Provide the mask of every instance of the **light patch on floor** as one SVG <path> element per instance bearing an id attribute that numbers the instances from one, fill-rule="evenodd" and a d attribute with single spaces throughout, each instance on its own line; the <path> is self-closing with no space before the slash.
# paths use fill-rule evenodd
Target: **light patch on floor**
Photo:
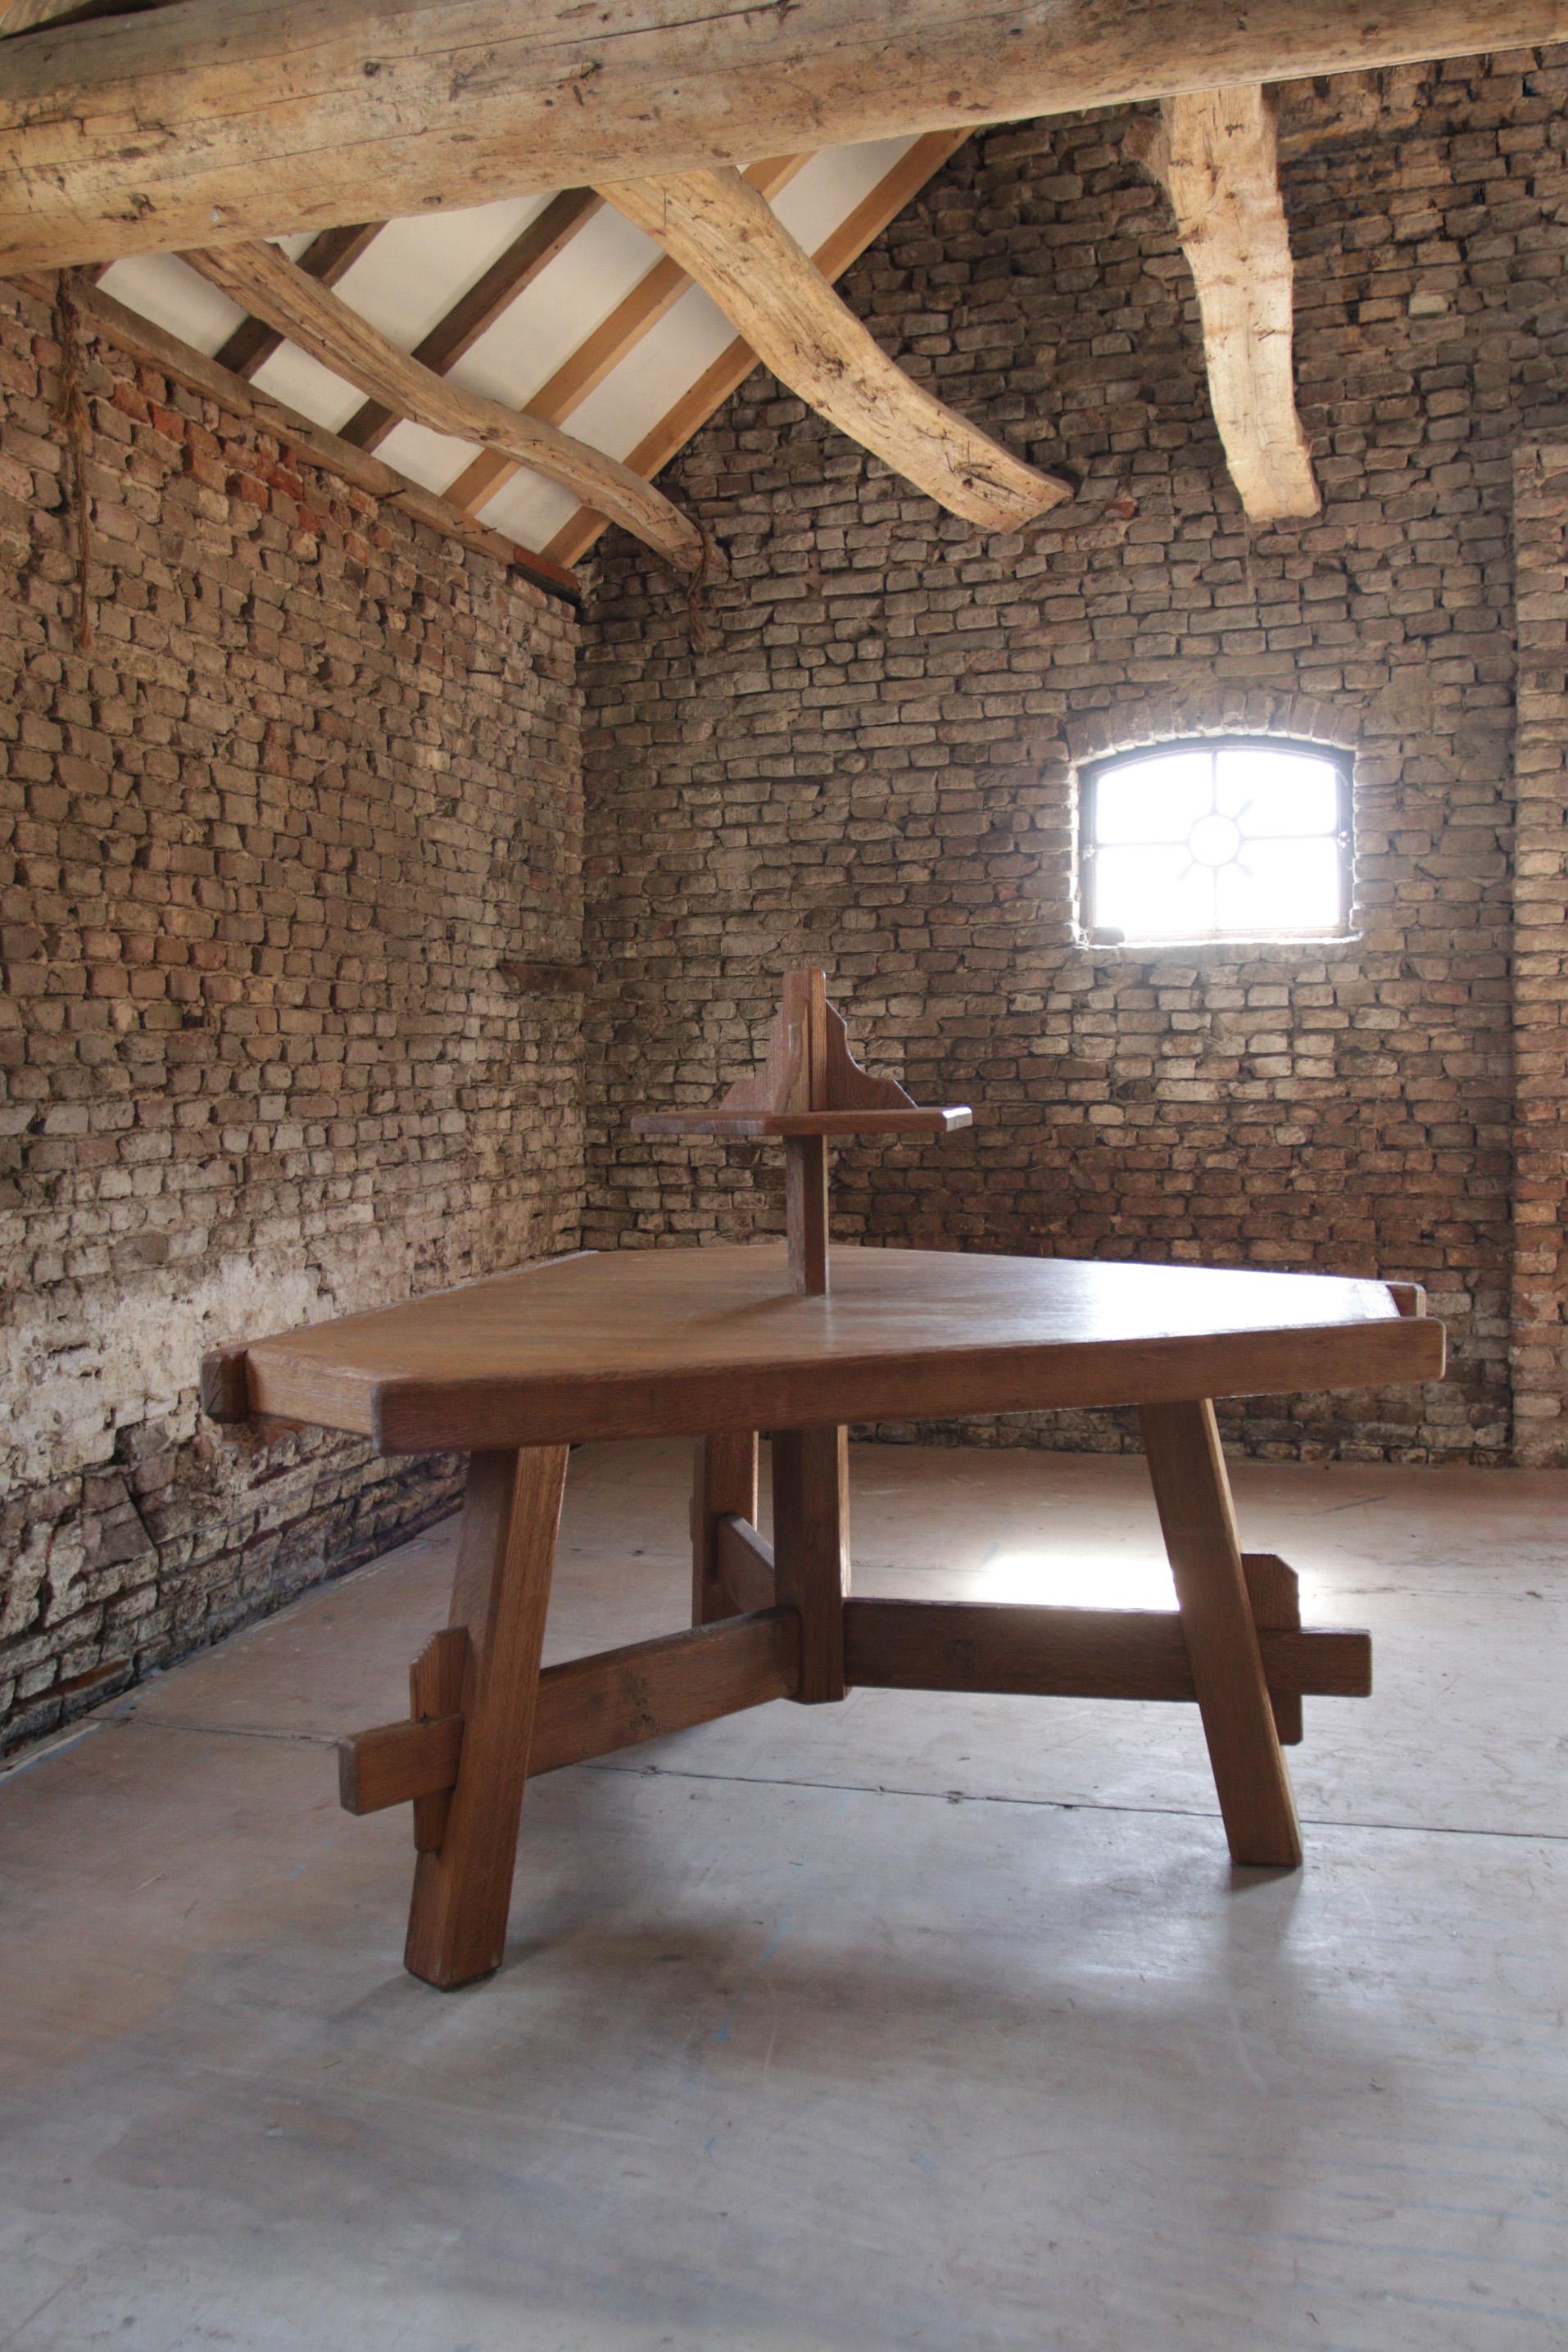
<path id="1" fill-rule="evenodd" d="M 1291 1754 L 1309 1856 L 1300 1875 L 1230 1872 L 1193 1709 L 861 1691 L 838 1708 L 776 1706 L 541 1781 L 528 1796 L 507 1966 L 490 1983 L 445 1997 L 405 1977 L 398 1964 L 412 1855 L 403 1814 L 353 1821 L 337 1808 L 332 1738 L 404 1710 L 407 1662 L 445 1613 L 453 1531 L 445 1528 L 151 1685 L 0 1780 L 0 2351 L 310 2352 L 1559 2352 L 1568 2335 L 1564 1643 L 1563 1480 L 1551 1474 L 1237 1465 L 1244 1538 L 1301 1569 L 1308 1618 L 1373 1627 L 1376 1696 L 1307 1703 L 1307 1744 Z M 853 1459 L 857 1584 L 861 1591 L 1155 1607 L 1168 1597 L 1141 1464 L 1115 1458 L 864 1448 Z M 685 1448 L 620 1445 L 574 1455 L 547 1654 L 563 1657 L 676 1626 L 686 1612 Z"/>

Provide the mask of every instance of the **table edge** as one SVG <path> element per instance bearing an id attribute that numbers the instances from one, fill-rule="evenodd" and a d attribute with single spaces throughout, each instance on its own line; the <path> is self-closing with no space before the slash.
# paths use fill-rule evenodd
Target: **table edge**
<path id="1" fill-rule="evenodd" d="M 1086 1411 L 1187 1400 L 1401 1385 L 1441 1378 L 1446 1365 L 1446 1328 L 1433 1318 L 1395 1315 L 1387 1318 L 1254 1333 L 1209 1334 L 961 1349 L 929 1361 L 873 1356 L 841 1358 L 833 1363 L 733 1365 L 684 1372 L 598 1374 L 574 1381 L 444 1381 L 437 1387 L 413 1375 L 392 1375 L 369 1383 L 370 1436 L 387 1454 L 581 1442 L 613 1437 L 691 1436 L 729 1429 L 769 1429 L 1075 1409 Z"/>

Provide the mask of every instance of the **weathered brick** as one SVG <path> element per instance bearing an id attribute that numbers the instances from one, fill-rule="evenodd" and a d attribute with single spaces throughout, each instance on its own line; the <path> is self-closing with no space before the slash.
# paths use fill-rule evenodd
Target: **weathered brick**
<path id="1" fill-rule="evenodd" d="M 1559 430 L 1568 317 L 1534 262 L 1563 254 L 1555 137 L 1535 86 L 1562 52 L 1292 87 L 1283 114 L 1284 190 L 1297 268 L 1297 379 L 1325 506 L 1306 523 L 1255 530 L 1242 517 L 1213 428 L 1192 287 L 1163 199 L 1124 153 L 1127 111 L 1000 131 L 972 142 L 851 270 L 844 290 L 883 344 L 962 410 L 1045 465 L 1066 460 L 1083 477 L 1077 497 L 1025 532 L 986 542 L 900 484 L 756 373 L 668 477 L 731 556 L 695 658 L 638 550 L 606 539 L 584 646 L 591 955 L 605 977 L 588 1010 L 589 1192 L 584 1238 L 603 1245 L 779 1229 L 782 1188 L 773 1155 L 629 1136 L 634 1105 L 699 1101 L 751 1063 L 784 966 L 820 961 L 868 1057 L 928 1098 L 973 1100 L 974 1130 L 941 1146 L 847 1149 L 837 1155 L 837 1225 L 845 1237 L 1377 1273 L 1424 1281 L 1453 1327 L 1452 1380 L 1426 1392 L 1266 1400 L 1226 1410 L 1227 1436 L 1261 1454 L 1508 1459 L 1514 1392 L 1568 1377 L 1568 1327 L 1510 1368 L 1514 905 L 1512 451 Z M 1281 728 L 1358 751 L 1358 939 L 1336 946 L 1146 953 L 1085 947 L 1073 931 L 1074 763 L 1100 750 L 1185 729 Z M 1565 905 L 1563 503 L 1557 488 L 1521 592 L 1539 604 L 1525 651 L 1542 716 L 1521 744 L 1543 778 L 1518 885 L 1542 951 Z M 1069 1415 L 980 1432 L 1000 1443 L 1124 1445 L 1126 1423 Z M 1564 1087 L 1562 957 L 1542 958 L 1541 999 L 1554 1026 L 1528 1088 L 1543 1106 Z M 1546 1218 L 1563 1213 L 1563 1163 L 1545 1140 L 1536 1161 Z M 1529 1441 L 1535 1459 L 1568 1460 L 1568 1437 Z"/>
<path id="2" fill-rule="evenodd" d="M 282 467 L 275 444 L 93 346 L 89 649 L 75 640 L 76 566 L 52 515 L 62 477 L 48 312 L 9 289 L 0 313 L 0 414 L 7 491 L 30 476 L 29 570 L 0 590 L 0 807 L 27 806 L 7 845 L 27 860 L 16 888 L 0 875 L 6 989 L 0 1030 L 0 1133 L 16 1138 L 0 1262 L 11 1329 L 0 1562 L 0 1741 L 38 1733 L 155 1665 L 369 1555 L 451 1504 L 452 1461 L 379 1461 L 352 1440 L 223 1435 L 196 1419 L 192 1388 L 205 1347 L 477 1275 L 574 1244 L 579 1214 L 578 1041 L 559 1006 L 519 999 L 503 974 L 508 961 L 580 960 L 581 846 L 574 616 L 326 476 Z M 311 536 L 278 532 L 278 498 L 309 498 Z"/>

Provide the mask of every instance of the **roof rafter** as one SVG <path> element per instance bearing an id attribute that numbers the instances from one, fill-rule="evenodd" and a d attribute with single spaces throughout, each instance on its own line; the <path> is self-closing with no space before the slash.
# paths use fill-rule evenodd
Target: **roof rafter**
<path id="1" fill-rule="evenodd" d="M 299 257 L 297 267 L 326 286 L 335 285 L 368 248 L 384 223 L 376 222 L 346 226 L 321 232 Z M 218 363 L 247 379 L 253 377 L 286 340 L 260 320 L 247 317 L 237 326 L 215 356 Z"/>
<path id="2" fill-rule="evenodd" d="M 921 385 L 886 354 L 760 195 L 739 173 L 725 168 L 615 184 L 605 191 L 618 210 L 657 241 L 719 305 L 775 375 L 832 423 L 951 511 L 987 530 L 1014 530 L 1070 496 L 1070 486 L 1033 467 Z"/>
<path id="3" fill-rule="evenodd" d="M 620 464 L 548 425 L 521 417 L 497 401 L 457 387 L 405 354 L 333 293 L 305 275 L 272 245 L 262 243 L 187 253 L 185 259 L 211 282 L 373 399 L 436 431 L 498 448 L 601 506 L 687 576 L 700 576 L 710 552 L 700 530 L 667 499 Z"/>
<path id="4" fill-rule="evenodd" d="M 183 5 L 50 27 L 0 45 L 0 270 L 100 261 L 140 252 L 188 248 L 468 205 L 535 188 L 661 175 L 773 153 L 1229 87 L 1560 41 L 1568 37 L 1565 0 L 1248 0 L 1108 8 L 1104 0 L 903 0 L 893 43 L 883 13 L 848 0 L 715 10 L 640 0 L 586 10 L 547 0 L 313 0 L 303 39 L 301 12 L 268 0 L 183 0 Z"/>
<path id="5" fill-rule="evenodd" d="M 692 283 L 686 271 L 668 257 L 663 256 L 530 399 L 521 413 L 556 425 L 564 421 L 673 306 Z M 484 451 L 449 485 L 446 495 L 466 510 L 478 513 L 520 468 L 495 451 Z M 765 196 L 778 193 L 811 159 L 805 155 L 763 161 L 748 168 L 745 178 Z"/>
<path id="6" fill-rule="evenodd" d="M 604 200 L 595 190 L 572 187 L 558 194 L 414 348 L 413 358 L 438 375 L 447 373 L 603 207 Z M 363 447 L 375 448 L 400 421 L 395 412 L 378 402 L 369 401 L 343 425 L 342 437 Z"/>

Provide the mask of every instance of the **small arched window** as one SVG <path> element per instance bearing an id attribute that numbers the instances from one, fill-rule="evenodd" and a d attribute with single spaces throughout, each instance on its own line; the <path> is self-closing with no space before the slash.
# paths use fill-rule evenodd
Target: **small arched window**
<path id="1" fill-rule="evenodd" d="M 1079 903 L 1083 929 L 1090 940 L 1108 944 L 1344 937 L 1350 927 L 1352 859 L 1351 754 L 1329 747 L 1279 739 L 1221 737 L 1166 743 L 1102 759 L 1080 772 Z"/>

